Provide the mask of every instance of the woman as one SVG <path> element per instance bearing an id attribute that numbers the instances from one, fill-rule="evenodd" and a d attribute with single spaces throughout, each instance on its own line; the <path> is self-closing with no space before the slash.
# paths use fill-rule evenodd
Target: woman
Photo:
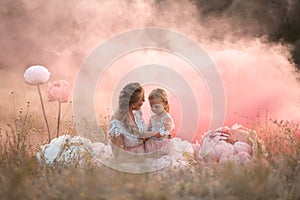
<path id="1" fill-rule="evenodd" d="M 142 114 L 140 109 L 144 101 L 144 91 L 139 83 L 129 83 L 124 87 L 120 93 L 119 98 L 118 110 L 114 113 L 111 119 L 108 132 L 112 143 L 112 147 L 113 153 L 116 158 L 127 158 L 128 154 L 132 153 L 136 154 L 134 156 L 138 153 L 145 154 L 143 139 L 140 138 L 141 134 L 147 130 L 147 127 L 142 117 Z M 122 156 L 119 156 L 120 152 L 123 152 Z"/>

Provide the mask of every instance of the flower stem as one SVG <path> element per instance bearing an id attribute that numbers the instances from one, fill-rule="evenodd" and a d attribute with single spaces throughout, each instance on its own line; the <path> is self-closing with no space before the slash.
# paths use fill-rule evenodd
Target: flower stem
<path id="1" fill-rule="evenodd" d="M 48 135 L 48 140 L 50 144 L 50 138 L 51 140 L 50 136 L 50 132 L 49 125 L 47 120 L 45 111 L 42 97 L 40 89 L 40 87 L 38 84 L 37 87 L 41 103 L 43 114 L 45 121 L 47 129 Z"/>
<path id="2" fill-rule="evenodd" d="M 12 98 L 13 103 L 13 107 L 14 119 L 13 117 L 15 124 L 16 131 L 18 128 L 17 122 L 16 118 L 17 120 L 15 108 L 16 107 L 15 104 L 15 97 L 14 92 L 11 92 L 12 96 L 13 100 Z"/>
<path id="3" fill-rule="evenodd" d="M 57 137 L 59 137 L 59 133 L 60 123 L 61 107 L 61 103 L 62 102 L 58 101 L 59 106 L 58 111 L 58 115 L 57 128 Z"/>

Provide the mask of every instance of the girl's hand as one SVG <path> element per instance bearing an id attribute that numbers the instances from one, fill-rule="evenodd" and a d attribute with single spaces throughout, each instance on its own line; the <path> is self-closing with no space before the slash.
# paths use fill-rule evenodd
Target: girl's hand
<path id="1" fill-rule="evenodd" d="M 154 135 L 154 136 L 158 138 L 161 138 L 162 137 L 159 132 Z"/>
<path id="2" fill-rule="evenodd" d="M 145 139 L 155 136 L 157 133 L 149 131 L 145 131 L 147 132 L 143 132 L 140 136 L 141 139 Z"/>

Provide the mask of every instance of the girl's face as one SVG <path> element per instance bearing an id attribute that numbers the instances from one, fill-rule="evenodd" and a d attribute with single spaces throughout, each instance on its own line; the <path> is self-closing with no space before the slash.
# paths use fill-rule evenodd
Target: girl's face
<path id="1" fill-rule="evenodd" d="M 135 110 L 139 110 L 143 104 L 144 100 L 145 102 L 144 91 L 142 91 L 142 92 L 139 99 L 136 103 L 133 104 L 132 109 Z"/>
<path id="2" fill-rule="evenodd" d="M 163 99 L 157 98 L 152 98 L 154 99 L 150 99 L 149 101 L 151 108 L 152 112 L 156 114 L 158 114 L 162 113 L 165 109 L 164 110 L 165 104 L 162 100 Z"/>

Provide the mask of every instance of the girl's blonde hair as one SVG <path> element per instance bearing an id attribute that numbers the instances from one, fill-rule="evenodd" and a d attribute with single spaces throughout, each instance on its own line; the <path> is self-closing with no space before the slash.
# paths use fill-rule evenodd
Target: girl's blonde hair
<path id="1" fill-rule="evenodd" d="M 165 107 L 164 108 L 166 111 L 167 112 L 169 113 L 170 111 L 170 105 L 168 101 L 167 92 L 166 94 L 165 90 L 158 88 L 154 89 L 153 89 L 149 95 L 148 98 L 150 100 L 157 98 L 159 98 L 165 103 Z"/>
<path id="2" fill-rule="evenodd" d="M 129 107 L 134 104 L 138 102 L 141 96 L 144 91 L 140 84 L 138 83 L 129 83 L 124 87 L 120 93 L 119 98 L 119 106 L 117 111 L 114 115 L 114 119 L 115 118 L 123 123 L 128 132 L 135 135 L 139 134 L 139 131 L 137 127 L 133 121 L 131 120 L 129 112 Z"/>

